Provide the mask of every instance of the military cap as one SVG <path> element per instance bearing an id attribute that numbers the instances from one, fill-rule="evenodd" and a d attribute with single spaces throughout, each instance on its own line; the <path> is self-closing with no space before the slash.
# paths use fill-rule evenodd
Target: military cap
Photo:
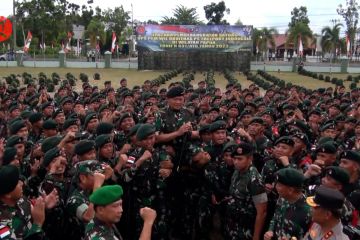
<path id="1" fill-rule="evenodd" d="M 226 123 L 227 122 L 223 121 L 219 120 L 221 121 L 216 121 L 214 122 L 210 125 L 209 132 L 213 133 L 214 132 L 218 130 L 226 130 Z"/>
<path id="2" fill-rule="evenodd" d="M 246 107 L 250 107 L 256 109 L 257 109 L 257 105 L 253 102 L 248 102 L 244 104 L 245 109 Z"/>
<path id="3" fill-rule="evenodd" d="M 321 116 L 321 111 L 319 109 L 315 109 L 311 111 L 308 113 L 308 117 L 309 116 L 313 114 L 316 115 Z"/>
<path id="4" fill-rule="evenodd" d="M 149 136 L 155 133 L 156 131 L 155 126 L 150 124 L 142 124 L 137 131 L 136 136 L 137 140 L 140 141 L 145 139 Z"/>
<path id="5" fill-rule="evenodd" d="M 340 110 L 340 105 L 338 104 L 334 104 L 336 103 L 332 104 L 328 107 L 331 108 L 329 107 L 334 107 Z M 332 101 L 332 100 L 331 99 L 331 101 Z"/>
<path id="6" fill-rule="evenodd" d="M 199 95 L 197 93 L 193 93 L 189 98 L 189 101 L 192 101 L 196 99 L 199 99 Z"/>
<path id="7" fill-rule="evenodd" d="M 108 143 L 112 143 L 112 139 L 111 135 L 107 134 L 104 134 L 97 136 L 95 140 L 95 145 L 97 149 L 101 148 L 104 145 Z"/>
<path id="8" fill-rule="evenodd" d="M 299 171 L 293 168 L 283 168 L 276 172 L 276 178 L 277 182 L 279 182 L 287 186 L 298 188 L 302 188 L 305 180 L 304 174 Z"/>
<path id="9" fill-rule="evenodd" d="M 172 98 L 182 96 L 186 93 L 185 92 L 184 88 L 180 86 L 175 86 L 177 87 L 173 87 L 169 89 L 166 95 L 168 98 Z"/>
<path id="10" fill-rule="evenodd" d="M 42 127 L 45 130 L 50 130 L 57 129 L 57 127 L 58 127 L 56 122 L 52 119 L 47 119 L 49 120 L 44 121 Z"/>
<path id="11" fill-rule="evenodd" d="M 134 94 L 130 91 L 126 91 L 122 94 L 123 98 L 130 96 L 130 97 L 134 97 Z"/>
<path id="12" fill-rule="evenodd" d="M 323 144 L 318 146 L 317 150 L 316 148 L 316 153 L 322 153 L 335 154 L 337 152 L 337 148 L 333 142 L 327 142 Z"/>
<path id="13" fill-rule="evenodd" d="M 9 106 L 9 111 L 10 113 L 15 110 L 20 108 L 19 107 L 17 104 L 11 104 L 13 105 Z"/>
<path id="14" fill-rule="evenodd" d="M 104 85 L 111 84 L 111 81 L 106 81 L 105 80 Z"/>
<path id="15" fill-rule="evenodd" d="M 44 140 L 41 145 L 41 149 L 43 153 L 45 153 L 49 150 L 55 147 L 61 142 L 62 138 L 63 137 L 57 136 L 51 136 L 53 137 L 49 137 L 45 139 Z"/>
<path id="16" fill-rule="evenodd" d="M 55 110 L 52 116 L 54 119 L 55 119 L 58 114 L 63 113 L 65 112 L 60 108 L 60 109 Z"/>
<path id="17" fill-rule="evenodd" d="M 87 114 L 84 121 L 84 127 L 86 128 L 89 122 L 93 119 L 97 119 L 97 114 L 95 112 L 91 112 Z"/>
<path id="18" fill-rule="evenodd" d="M 9 164 L 14 160 L 15 160 L 15 155 L 16 157 L 17 152 L 16 148 L 12 147 L 6 147 L 3 154 L 3 160 L 2 164 L 4 165 L 8 165 Z"/>
<path id="19" fill-rule="evenodd" d="M 151 98 L 157 98 L 157 95 L 151 92 L 145 92 L 143 95 L 143 100 L 146 101 Z"/>
<path id="20" fill-rule="evenodd" d="M 210 126 L 212 125 L 207 124 L 209 125 L 204 125 L 200 127 L 199 132 L 200 135 L 206 133 L 210 133 Z"/>
<path id="21" fill-rule="evenodd" d="M 52 106 L 52 102 L 48 101 L 49 102 L 46 102 L 41 105 L 40 104 L 40 108 L 42 111 L 46 108 L 50 106 Z"/>
<path id="22" fill-rule="evenodd" d="M 347 117 L 345 120 L 346 123 L 351 123 L 356 124 L 357 123 L 357 119 L 353 117 Z"/>
<path id="23" fill-rule="evenodd" d="M 126 135 L 130 137 L 131 137 L 135 135 L 140 127 L 143 125 L 139 123 L 135 125 L 130 129 L 128 134 Z"/>
<path id="24" fill-rule="evenodd" d="M 343 122 L 347 119 L 346 118 L 343 114 L 338 114 L 340 115 L 336 116 L 334 120 L 337 122 Z"/>
<path id="25" fill-rule="evenodd" d="M 41 120 L 42 120 L 43 115 L 39 112 L 35 112 L 31 114 L 29 118 L 29 122 L 32 124 L 33 124 Z"/>
<path id="26" fill-rule="evenodd" d="M 336 166 L 331 166 L 326 168 L 326 174 L 335 180 L 343 185 L 345 185 L 349 183 L 350 179 L 349 173 L 344 169 L 340 167 Z"/>
<path id="27" fill-rule="evenodd" d="M 357 151 L 352 150 L 349 150 L 342 152 L 340 156 L 340 160 L 342 158 L 356 162 L 360 164 L 360 153 Z"/>
<path id="28" fill-rule="evenodd" d="M 319 129 L 320 132 L 322 132 L 328 129 L 332 129 L 336 130 L 336 125 L 333 123 L 327 123 L 329 124 L 322 125 Z"/>
<path id="29" fill-rule="evenodd" d="M 91 97 L 90 102 L 91 103 L 98 102 L 99 100 L 99 95 L 94 95 L 96 96 Z"/>
<path id="30" fill-rule="evenodd" d="M 232 153 L 234 150 L 234 149 L 237 145 L 234 141 L 230 141 L 226 143 L 222 150 L 224 154 L 224 152 L 230 152 Z"/>
<path id="31" fill-rule="evenodd" d="M 219 113 L 220 111 L 219 107 L 213 106 L 215 107 L 212 107 L 209 111 L 209 113 L 215 111 Z"/>
<path id="32" fill-rule="evenodd" d="M 254 97 L 255 95 L 251 92 L 247 92 L 244 96 L 245 99 L 247 96 L 251 96 Z"/>
<path id="33" fill-rule="evenodd" d="M 103 168 L 100 162 L 96 160 L 87 160 L 79 162 L 75 166 L 77 175 L 78 174 L 92 174 L 97 171 L 103 172 Z"/>
<path id="34" fill-rule="evenodd" d="M 252 115 L 252 112 L 250 110 L 246 109 L 242 111 L 240 115 L 240 119 L 246 115 Z"/>
<path id="35" fill-rule="evenodd" d="M 200 145 L 196 144 L 192 144 L 188 147 L 190 148 L 188 149 L 191 156 L 194 156 L 200 152 L 204 152 L 204 150 Z"/>
<path id="36" fill-rule="evenodd" d="M 270 117 L 274 118 L 274 113 L 272 109 L 266 108 L 268 109 L 265 109 L 262 113 L 261 111 L 260 116 L 267 115 L 272 116 Z"/>
<path id="37" fill-rule="evenodd" d="M 315 191 L 315 196 L 309 197 L 306 200 L 307 204 L 313 207 L 319 207 L 324 208 L 330 210 L 337 209 L 341 209 L 343 206 L 345 197 L 344 196 L 340 191 L 320 185 Z"/>
<path id="38" fill-rule="evenodd" d="M 146 102 L 144 105 L 144 107 L 153 106 L 155 105 L 151 102 Z"/>
<path id="39" fill-rule="evenodd" d="M 252 123 L 257 123 L 263 125 L 264 125 L 264 122 L 262 118 L 258 117 L 253 117 L 250 122 L 249 125 L 254 124 Z"/>
<path id="40" fill-rule="evenodd" d="M 70 97 L 64 97 L 61 101 L 61 105 L 65 105 L 64 104 L 69 102 L 73 103 L 73 99 Z"/>
<path id="41" fill-rule="evenodd" d="M 161 88 L 159 91 L 159 93 L 166 93 L 167 91 L 167 89 L 165 88 Z"/>
<path id="42" fill-rule="evenodd" d="M 49 165 L 53 160 L 54 159 L 60 156 L 61 154 L 61 150 L 57 147 L 55 147 L 51 149 L 46 152 L 44 156 L 44 159 L 42 164 L 45 168 L 49 166 Z"/>
<path id="43" fill-rule="evenodd" d="M 239 104 L 237 103 L 233 103 L 229 105 L 228 109 L 234 108 L 238 110 L 239 110 Z"/>
<path id="44" fill-rule="evenodd" d="M 282 143 L 293 147 L 295 144 L 295 143 L 291 136 L 283 136 L 281 137 L 276 140 L 274 145 L 276 145 L 280 143 Z"/>
<path id="45" fill-rule="evenodd" d="M 0 167 L 0 183 L 1 181 L 0 188 L 0 196 L 11 192 L 15 189 L 18 183 L 20 175 L 17 167 L 12 165 L 8 165 Z"/>
<path id="46" fill-rule="evenodd" d="M 15 134 L 21 129 L 25 127 L 26 127 L 25 122 L 23 120 L 19 120 L 14 122 L 10 125 L 10 132 L 11 134 Z"/>
<path id="47" fill-rule="evenodd" d="M 285 104 L 282 106 L 282 110 L 295 110 L 296 108 L 296 106 L 289 104 Z"/>
<path id="48" fill-rule="evenodd" d="M 33 112 L 28 110 L 25 110 L 21 112 L 20 117 L 25 120 L 26 119 L 28 119 Z"/>
<path id="49" fill-rule="evenodd" d="M 66 119 L 63 125 L 63 129 L 65 130 L 74 125 L 77 125 L 78 121 L 78 119 L 71 118 L 67 118 L 69 119 Z"/>
<path id="50" fill-rule="evenodd" d="M 131 113 L 127 112 L 123 114 L 122 114 L 118 121 L 119 124 L 123 123 L 121 122 L 123 121 L 127 118 L 133 118 L 133 115 Z"/>
<path id="51" fill-rule="evenodd" d="M 311 145 L 310 144 L 310 142 L 308 136 L 304 133 L 298 132 L 294 134 L 293 133 L 293 137 L 295 137 L 303 141 L 303 143 L 307 146 Z"/>
<path id="52" fill-rule="evenodd" d="M 355 208 L 355 209 L 359 211 L 360 209 L 360 190 L 358 190 L 360 189 L 356 190 L 349 194 L 348 199 L 352 204 Z"/>
<path id="53" fill-rule="evenodd" d="M 231 156 L 233 157 L 247 155 L 251 155 L 253 153 L 253 149 L 252 145 L 244 142 L 239 144 L 233 149 Z"/>
<path id="54" fill-rule="evenodd" d="M 78 155 L 82 155 L 89 152 L 89 151 L 94 150 L 95 150 L 95 142 L 91 140 L 81 140 L 75 145 L 74 149 L 74 153 Z"/>
<path id="55" fill-rule="evenodd" d="M 24 144 L 24 139 L 21 137 L 17 135 L 11 135 L 13 136 L 9 137 L 6 143 L 6 147 L 12 147 L 16 145 L 17 144 Z"/>
<path id="56" fill-rule="evenodd" d="M 97 189 L 91 194 L 89 199 L 91 203 L 95 204 L 93 205 L 105 206 L 120 200 L 123 194 L 123 190 L 121 186 L 119 185 L 106 185 L 108 186 L 103 186 Z"/>
<path id="57" fill-rule="evenodd" d="M 107 134 L 111 134 L 113 131 L 115 127 L 112 123 L 104 122 L 100 122 L 97 127 L 96 130 L 96 134 L 98 135 Z"/>

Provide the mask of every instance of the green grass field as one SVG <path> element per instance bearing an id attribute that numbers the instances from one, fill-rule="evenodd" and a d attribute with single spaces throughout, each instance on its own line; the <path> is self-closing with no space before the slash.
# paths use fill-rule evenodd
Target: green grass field
<path id="1" fill-rule="evenodd" d="M 44 72 L 46 75 L 50 76 L 53 72 L 57 72 L 63 80 L 65 78 L 65 74 L 69 72 L 78 78 L 80 73 L 88 74 L 91 84 L 101 87 L 102 89 L 104 81 L 110 80 L 116 89 L 119 85 L 119 81 L 124 77 L 128 79 L 128 86 L 132 87 L 135 85 L 140 85 L 147 79 L 151 80 L 166 72 L 167 71 L 141 71 L 130 69 L 98 69 L 54 68 L 36 68 L 14 67 L 7 68 L 0 68 L 0 78 L 6 77 L 10 74 L 21 74 L 26 71 L 36 77 L 40 72 Z M 277 72 L 270 72 L 270 74 L 278 77 L 283 80 L 312 89 L 334 86 L 333 84 L 300 75 L 296 73 L 284 72 L 279 73 Z M 216 86 L 224 90 L 227 82 L 222 73 L 216 72 L 215 74 Z M 242 73 L 237 72 L 234 74 L 244 88 L 248 87 L 251 84 Z M 204 80 L 205 78 L 204 72 L 198 71 L 195 76 L 195 80 L 191 82 L 195 87 L 199 81 Z M 167 87 L 172 82 L 181 81 L 183 77 L 181 73 L 179 75 L 166 83 L 163 87 Z M 101 75 L 101 81 L 96 81 L 92 80 L 92 76 L 97 72 Z M 348 74 L 332 74 L 331 77 L 337 77 L 345 80 Z M 77 86 L 78 90 L 81 86 L 81 81 L 79 79 Z M 349 82 L 344 82 L 345 85 L 348 89 Z"/>

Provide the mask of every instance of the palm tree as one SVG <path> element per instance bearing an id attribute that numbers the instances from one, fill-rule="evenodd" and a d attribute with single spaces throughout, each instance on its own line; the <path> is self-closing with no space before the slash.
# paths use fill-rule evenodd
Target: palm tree
<path id="1" fill-rule="evenodd" d="M 195 25 L 200 23 L 198 13 L 197 15 L 196 8 L 188 8 L 182 5 L 180 5 L 173 9 L 173 15 L 175 16 L 168 18 L 170 17 L 163 17 L 162 24 L 168 24 L 187 25 Z"/>
<path id="2" fill-rule="evenodd" d="M 258 48 L 259 52 L 261 52 L 266 55 L 267 55 L 268 49 L 269 48 L 268 45 L 270 44 L 272 48 L 275 48 L 275 44 L 274 35 L 279 33 L 278 32 L 275 28 L 266 28 L 266 27 L 259 30 L 260 29 L 254 29 L 253 34 L 253 41 L 254 39 L 255 48 Z M 267 58 L 267 56 L 264 57 Z"/>
<path id="3" fill-rule="evenodd" d="M 323 28 L 322 31 L 322 36 L 321 43 L 323 51 L 324 52 L 332 52 L 334 60 L 336 57 L 336 51 L 337 47 L 341 47 L 340 30 L 341 26 L 343 26 L 343 25 L 339 23 L 332 27 L 332 28 L 328 26 Z"/>
<path id="4" fill-rule="evenodd" d="M 288 35 L 286 43 L 287 45 L 292 44 L 294 45 L 294 48 L 298 48 L 299 44 L 299 37 L 301 38 L 304 48 L 308 46 L 309 44 L 308 40 L 311 40 L 312 43 L 313 39 L 313 35 L 311 30 L 308 25 L 302 22 L 297 22 L 294 26 L 289 29 L 288 28 L 287 35 Z"/>

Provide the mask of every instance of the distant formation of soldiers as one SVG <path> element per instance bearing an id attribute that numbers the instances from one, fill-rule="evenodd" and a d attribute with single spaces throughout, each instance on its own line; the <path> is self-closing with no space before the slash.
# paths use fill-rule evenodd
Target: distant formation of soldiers
<path id="1" fill-rule="evenodd" d="M 280 240 L 360 239 L 360 92 L 357 88 L 347 92 L 338 88 L 319 88 L 309 93 L 298 87 L 279 88 L 274 86 L 262 94 L 254 83 L 244 90 L 240 84 L 228 84 L 225 90 L 206 86 L 206 82 L 200 81 L 197 87 L 185 86 L 180 82 L 171 83 L 168 88 L 161 88 L 157 82 L 145 81 L 143 85 L 129 88 L 126 79 L 122 79 L 118 89 L 113 88 L 110 81 L 106 81 L 101 89 L 84 82 L 80 93 L 67 84 L 60 86 L 53 98 L 48 94 L 45 87 L 31 84 L 19 89 L 0 84 L 0 239 L 54 239 L 95 240 L 122 239 L 126 240 L 207 239 L 243 240 L 251 239 Z"/>

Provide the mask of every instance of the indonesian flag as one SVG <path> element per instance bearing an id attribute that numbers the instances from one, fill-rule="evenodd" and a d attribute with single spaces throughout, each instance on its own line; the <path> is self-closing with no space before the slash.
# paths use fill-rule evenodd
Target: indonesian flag
<path id="1" fill-rule="evenodd" d="M 72 33 L 70 32 L 68 32 L 67 37 L 68 38 L 67 41 L 66 45 L 65 52 L 69 52 L 71 49 L 70 42 L 71 44 Z"/>
<path id="2" fill-rule="evenodd" d="M 117 40 L 116 35 L 114 31 L 112 34 L 112 41 L 111 52 L 113 53 L 116 48 L 116 38 Z"/>
<path id="3" fill-rule="evenodd" d="M 346 37 L 346 41 L 347 55 L 350 56 L 351 55 L 350 46 L 350 38 L 348 34 Z"/>
<path id="4" fill-rule="evenodd" d="M 100 52 L 100 46 L 99 42 L 97 42 L 96 47 L 97 52 Z"/>
<path id="5" fill-rule="evenodd" d="M 302 40 L 300 35 L 299 37 L 299 43 L 298 50 L 299 56 L 303 56 L 303 45 Z"/>
<path id="6" fill-rule="evenodd" d="M 32 35 L 30 31 L 28 31 L 27 37 L 25 41 L 25 44 L 23 50 L 24 52 L 28 52 L 28 50 L 29 50 L 32 38 Z"/>
<path id="7" fill-rule="evenodd" d="M 260 53 L 259 52 L 259 47 L 260 46 L 256 45 L 256 54 Z"/>
<path id="8" fill-rule="evenodd" d="M 46 46 L 44 41 L 41 45 L 40 43 L 40 48 L 44 50 L 46 49 Z"/>

